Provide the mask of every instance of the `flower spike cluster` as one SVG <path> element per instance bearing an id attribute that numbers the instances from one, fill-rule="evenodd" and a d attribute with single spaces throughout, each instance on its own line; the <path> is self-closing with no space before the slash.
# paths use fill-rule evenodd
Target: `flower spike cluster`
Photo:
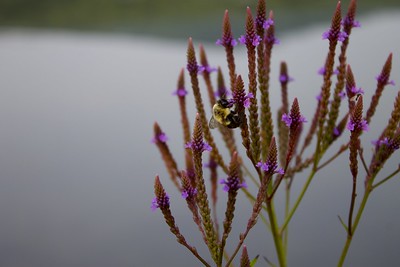
<path id="1" fill-rule="evenodd" d="M 254 266 L 257 260 L 250 261 L 244 241 L 261 216 L 271 232 L 275 247 L 278 266 L 287 266 L 287 228 L 316 174 L 342 154 L 349 150 L 348 162 L 353 184 L 347 223 L 340 219 L 346 231 L 346 241 L 338 266 L 342 265 L 371 191 L 400 172 L 400 166 L 387 177 L 378 177 L 386 161 L 400 149 L 400 91 L 397 97 L 388 123 L 373 143 L 374 147 L 369 167 L 365 159 L 370 156 L 362 146 L 361 139 L 363 132 L 367 131 L 385 87 L 395 83 L 390 78 L 393 55 L 389 55 L 377 79 L 376 90 L 364 115 L 364 90 L 356 85 L 354 74 L 347 60 L 347 50 L 352 29 L 361 25 L 356 19 L 356 0 L 351 0 L 346 14 L 342 20 L 340 0 L 336 6 L 329 29 L 323 35 L 323 39 L 329 40 L 328 54 L 322 59 L 325 63 L 318 73 L 324 76 L 317 101 L 310 101 L 316 105 L 307 134 L 303 138 L 301 134 L 307 120 L 300 111 L 299 98 L 290 95 L 288 87 L 294 79 L 289 75 L 287 64 L 282 60 L 278 78 L 281 89 L 281 103 L 270 103 L 270 81 L 272 48 L 280 42 L 275 36 L 274 13 L 270 11 L 268 17 L 265 0 L 258 0 L 255 18 L 248 6 L 246 11 L 245 34 L 235 40 L 232 31 L 228 11 L 224 13 L 221 38 L 215 43 L 225 49 L 226 65 L 214 69 L 209 63 L 203 45 L 199 45 L 199 64 L 196 58 L 196 54 L 192 39 L 188 40 L 186 68 L 181 69 L 176 90 L 173 94 L 178 98 L 183 132 L 185 167 L 179 169 L 168 146 L 169 138 L 156 122 L 151 142 L 159 149 L 170 177 L 186 204 L 209 252 L 208 259 L 204 260 L 193 247 L 188 244 L 176 225 L 170 209 L 170 199 L 157 176 L 154 183 L 155 197 L 152 201 L 151 209 L 161 211 L 167 224 L 179 243 L 186 247 L 204 266 L 230 267 L 241 250 L 240 267 Z M 252 204 L 252 210 L 242 233 L 235 239 L 233 228 L 239 212 L 237 205 L 242 192 Z M 187 94 L 184 79 L 185 71 L 189 76 L 197 113 L 191 131 L 186 106 Z M 247 74 L 237 73 L 233 51 L 238 41 L 246 46 L 247 64 Z M 293 177 L 306 169 L 310 170 L 307 180 L 299 179 L 304 185 L 291 204 Z M 363 172 L 359 171 L 359 158 L 365 169 L 365 185 L 363 198 L 356 202 L 356 196 L 360 194 L 356 189 L 358 176 Z M 286 208 L 284 212 L 279 211 L 274 197 L 285 193 Z M 333 143 L 343 137 L 350 136 L 335 153 L 327 153 Z M 225 211 L 220 213 L 220 199 L 226 200 Z M 225 87 L 224 72 L 229 70 L 229 84 Z M 229 166 L 224 161 L 223 154 L 231 156 Z M 225 146 L 219 146 L 215 133 L 223 140 Z M 346 97 L 349 106 L 344 109 L 340 106 Z M 217 70 L 216 86 L 211 74 Z M 235 242 L 233 253 L 226 248 L 233 248 L 228 242 Z M 229 122 L 227 126 L 216 124 L 217 121 Z M 240 144 L 244 147 L 245 155 L 240 155 Z M 273 127 L 273 118 L 277 119 L 277 127 Z M 208 105 L 203 104 L 204 95 L 207 99 Z M 275 111 L 270 108 L 275 105 L 279 108 Z M 203 164 L 204 153 L 208 160 Z M 291 107 L 288 99 L 293 99 Z M 314 146 L 312 152 L 307 148 Z M 242 75 L 249 75 L 244 80 Z M 273 136 L 278 133 L 278 140 Z M 212 265 L 206 261 L 213 261 Z"/>

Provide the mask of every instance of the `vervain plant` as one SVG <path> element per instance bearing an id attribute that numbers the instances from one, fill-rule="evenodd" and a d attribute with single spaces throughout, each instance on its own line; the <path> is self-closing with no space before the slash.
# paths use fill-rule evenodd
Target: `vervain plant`
<path id="1" fill-rule="evenodd" d="M 325 166 L 333 163 L 340 154 L 348 153 L 351 178 L 348 182 L 353 191 L 349 197 L 349 211 L 346 219 L 339 218 L 347 236 L 342 253 L 338 260 L 338 266 L 342 266 L 370 195 L 376 189 L 400 173 L 400 166 L 387 177 L 379 176 L 385 163 L 400 146 L 400 90 L 395 100 L 392 112 L 387 124 L 374 142 L 374 150 L 369 165 L 363 156 L 362 133 L 367 131 L 385 87 L 394 83 L 390 78 L 392 59 L 392 53 L 387 59 L 380 74 L 376 77 L 377 83 L 375 93 L 366 107 L 362 89 L 357 87 L 352 70 L 346 59 L 346 53 L 352 29 L 361 25 L 355 20 L 356 0 L 351 1 L 346 16 L 342 19 L 340 1 L 336 6 L 330 28 L 321 36 L 330 43 L 324 66 L 319 72 L 323 79 L 314 114 L 308 121 L 308 128 L 303 138 L 301 136 L 307 121 L 300 111 L 300 103 L 296 97 L 289 105 L 288 85 L 291 80 L 286 63 L 281 63 L 280 76 L 282 103 L 277 112 L 278 120 L 274 122 L 270 106 L 269 87 L 272 49 L 279 41 L 274 34 L 274 18 L 272 10 L 267 17 L 265 0 L 258 0 L 255 18 L 248 7 L 244 35 L 237 40 L 233 36 L 228 11 L 224 14 L 221 38 L 215 43 L 225 49 L 229 77 L 228 82 L 232 91 L 230 95 L 226 88 L 222 69 L 209 67 L 204 47 L 200 45 L 200 64 L 198 63 L 192 39 L 188 41 L 186 69 L 188 73 L 197 111 L 192 132 L 186 110 L 186 93 L 183 68 L 179 76 L 176 93 L 179 100 L 185 150 L 185 168 L 180 170 L 167 145 L 167 137 L 158 124 L 154 124 L 154 142 L 160 151 L 171 180 L 182 195 L 209 251 L 209 256 L 200 255 L 195 247 L 190 245 L 179 229 L 170 209 L 170 199 L 157 175 L 155 179 L 152 208 L 161 210 L 167 224 L 179 243 L 186 247 L 204 266 L 230 266 L 240 250 L 243 250 L 239 266 L 253 266 L 257 260 L 250 261 L 245 244 L 247 235 L 255 225 L 259 216 L 264 213 L 267 218 L 265 222 L 272 234 L 279 266 L 287 266 L 287 250 L 288 226 L 316 174 Z M 243 191 L 252 204 L 252 212 L 237 241 L 232 238 L 228 241 L 236 243 L 234 251 L 225 251 L 235 215 L 236 202 L 239 191 Z M 220 152 L 221 146 L 217 145 L 210 127 L 204 103 L 204 93 L 198 84 L 200 78 L 204 79 L 210 104 L 220 110 L 218 115 L 214 110 L 214 118 L 222 123 L 218 128 L 221 133 L 227 150 L 231 156 L 228 160 L 223 158 Z M 237 73 L 233 51 L 238 42 L 246 46 L 248 63 L 248 84 L 244 83 L 241 75 Z M 218 223 L 219 215 L 216 211 L 218 179 L 218 166 L 226 178 L 220 182 L 227 195 L 225 214 L 221 228 Z M 289 203 L 292 182 L 296 174 L 309 169 L 309 174 L 299 194 L 293 203 Z M 287 202 L 283 222 L 278 222 L 274 201 L 277 190 L 284 190 Z M 327 159 L 326 152 L 341 138 L 344 131 L 350 131 L 350 140 L 344 140 L 338 151 Z M 210 179 L 205 179 L 203 157 L 204 151 L 209 151 Z M 366 174 L 363 190 L 356 187 L 360 168 L 364 169 Z M 246 155 L 240 155 L 235 137 L 239 135 Z M 248 191 L 246 181 L 258 187 L 255 196 Z M 217 86 L 213 86 L 209 74 L 217 71 Z M 315 143 L 314 151 L 306 157 L 305 150 Z M 357 206 L 355 199 L 360 194 L 361 201 Z M 216 97 L 225 100 L 223 107 Z M 346 108 L 340 108 L 343 101 L 347 102 Z M 206 181 L 210 181 L 210 185 L 206 187 Z"/>

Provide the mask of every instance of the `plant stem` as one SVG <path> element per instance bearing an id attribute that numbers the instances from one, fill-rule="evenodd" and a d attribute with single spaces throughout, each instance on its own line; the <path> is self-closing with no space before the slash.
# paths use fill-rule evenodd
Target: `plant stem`
<path id="1" fill-rule="evenodd" d="M 276 214 L 273 208 L 272 200 L 267 200 L 266 202 L 267 206 L 267 210 L 271 226 L 271 230 L 273 237 L 277 254 L 278 259 L 280 266 L 281 267 L 285 267 L 287 266 L 285 254 L 280 233 L 278 228 L 277 217 L 276 219 Z"/>
<path id="2" fill-rule="evenodd" d="M 366 187 L 362 201 L 360 204 L 359 208 L 352 227 L 352 232 L 351 234 L 347 233 L 347 239 L 342 251 L 339 261 L 337 266 L 339 267 L 343 266 L 343 264 L 347 255 L 348 250 L 350 246 L 352 239 L 362 215 L 367 202 L 369 196 L 372 190 L 372 189 L 371 185 L 372 181 L 366 185 Z"/>
<path id="3" fill-rule="evenodd" d="M 374 185 L 373 184 L 372 189 L 374 189 L 381 185 L 393 177 L 400 172 L 400 166 L 399 164 L 399 168 L 396 170 L 391 174 L 385 178 Z"/>
<path id="4" fill-rule="evenodd" d="M 289 213 L 288 216 L 286 216 L 285 220 L 280 230 L 280 234 L 281 233 L 284 231 L 291 219 L 298 207 L 308 188 L 308 187 L 316 172 L 315 170 L 312 170 L 306 182 L 303 187 L 301 192 L 296 201 L 293 207 Z"/>

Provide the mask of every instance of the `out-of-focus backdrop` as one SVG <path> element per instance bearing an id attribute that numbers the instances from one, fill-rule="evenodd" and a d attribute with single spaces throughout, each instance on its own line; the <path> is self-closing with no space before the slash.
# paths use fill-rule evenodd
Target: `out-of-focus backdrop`
<path id="1" fill-rule="evenodd" d="M 120 0 L 116 1 L 43 1 L 1 0 L 0 8 L 0 267 L 95 266 L 201 266 L 191 254 L 176 242 L 159 212 L 150 212 L 154 178 L 158 174 L 171 198 L 172 211 L 183 234 L 204 256 L 208 253 L 180 195 L 169 180 L 157 148 L 151 143 L 153 123 L 157 120 L 169 137 L 168 143 L 180 167 L 184 161 L 178 102 L 173 94 L 180 69 L 185 67 L 186 39 L 192 35 L 195 44 L 204 43 L 210 65 L 219 66 L 227 73 L 223 49 L 213 44 L 220 34 L 224 10 L 229 8 L 233 31 L 236 37 L 243 33 L 246 5 L 255 11 L 256 1 L 231 0 L 139 1 Z M 289 86 L 290 99 L 298 97 L 303 114 L 311 121 L 322 79 L 317 73 L 325 60 L 328 44 L 320 35 L 327 29 L 337 1 L 288 1 L 267 1 L 267 9 L 274 9 L 276 34 L 282 43 L 273 49 L 271 77 L 272 110 L 276 111 L 280 97 L 278 79 L 280 61 L 287 61 L 293 81 Z M 290 226 L 288 258 L 289 266 L 335 266 L 346 235 L 336 216 L 347 217 L 351 190 L 351 181 L 347 158 L 349 154 L 344 153 L 335 164 L 324 169 L 312 183 Z M 392 78 L 398 83 L 386 89 L 378 111 L 362 141 L 368 162 L 372 147 L 369 142 L 378 137 L 390 113 L 400 82 L 400 35 L 396 34 L 400 20 L 399 1 L 369 1 L 361 0 L 357 17 L 363 26 L 353 30 L 348 55 L 358 86 L 363 88 L 367 104 L 376 86 L 375 78 L 389 54 L 393 52 Z M 398 249 L 400 245 L 400 215 L 395 203 L 400 203 L 400 181 L 398 177 L 373 193 L 350 250 L 346 266 L 399 266 Z M 272 238 L 260 220 L 246 242 L 251 257 L 259 254 L 276 263 Z M 251 212 L 249 201 L 240 192 L 236 219 L 227 249 L 231 252 Z M 246 50 L 239 45 L 235 50 L 238 72 L 246 77 Z M 192 124 L 196 109 L 186 74 L 189 116 Z M 297 195 L 308 172 L 294 180 L 293 193 Z M 220 188 L 218 212 L 223 221 L 225 194 Z M 384 175 L 392 172 L 398 163 L 398 153 L 389 163 Z M 283 209 L 282 195 L 278 194 L 276 209 Z M 362 171 L 358 188 L 362 191 L 364 175 Z M 349 1 L 342 1 L 344 14 Z M 250 191 L 255 192 L 255 187 L 250 183 Z M 339 145 L 347 140 L 345 135 Z M 262 260 L 258 266 L 266 266 Z"/>

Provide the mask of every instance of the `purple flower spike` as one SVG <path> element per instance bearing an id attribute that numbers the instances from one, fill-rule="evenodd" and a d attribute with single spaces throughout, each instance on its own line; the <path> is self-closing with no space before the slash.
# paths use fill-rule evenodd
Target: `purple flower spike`
<path id="1" fill-rule="evenodd" d="M 204 69 L 203 72 L 209 73 L 217 71 L 217 68 L 208 66 L 203 66 Z"/>
<path id="2" fill-rule="evenodd" d="M 186 88 L 178 88 L 177 90 L 172 93 L 172 95 L 177 96 L 181 96 L 181 97 L 186 95 L 189 93 L 184 89 Z"/>

